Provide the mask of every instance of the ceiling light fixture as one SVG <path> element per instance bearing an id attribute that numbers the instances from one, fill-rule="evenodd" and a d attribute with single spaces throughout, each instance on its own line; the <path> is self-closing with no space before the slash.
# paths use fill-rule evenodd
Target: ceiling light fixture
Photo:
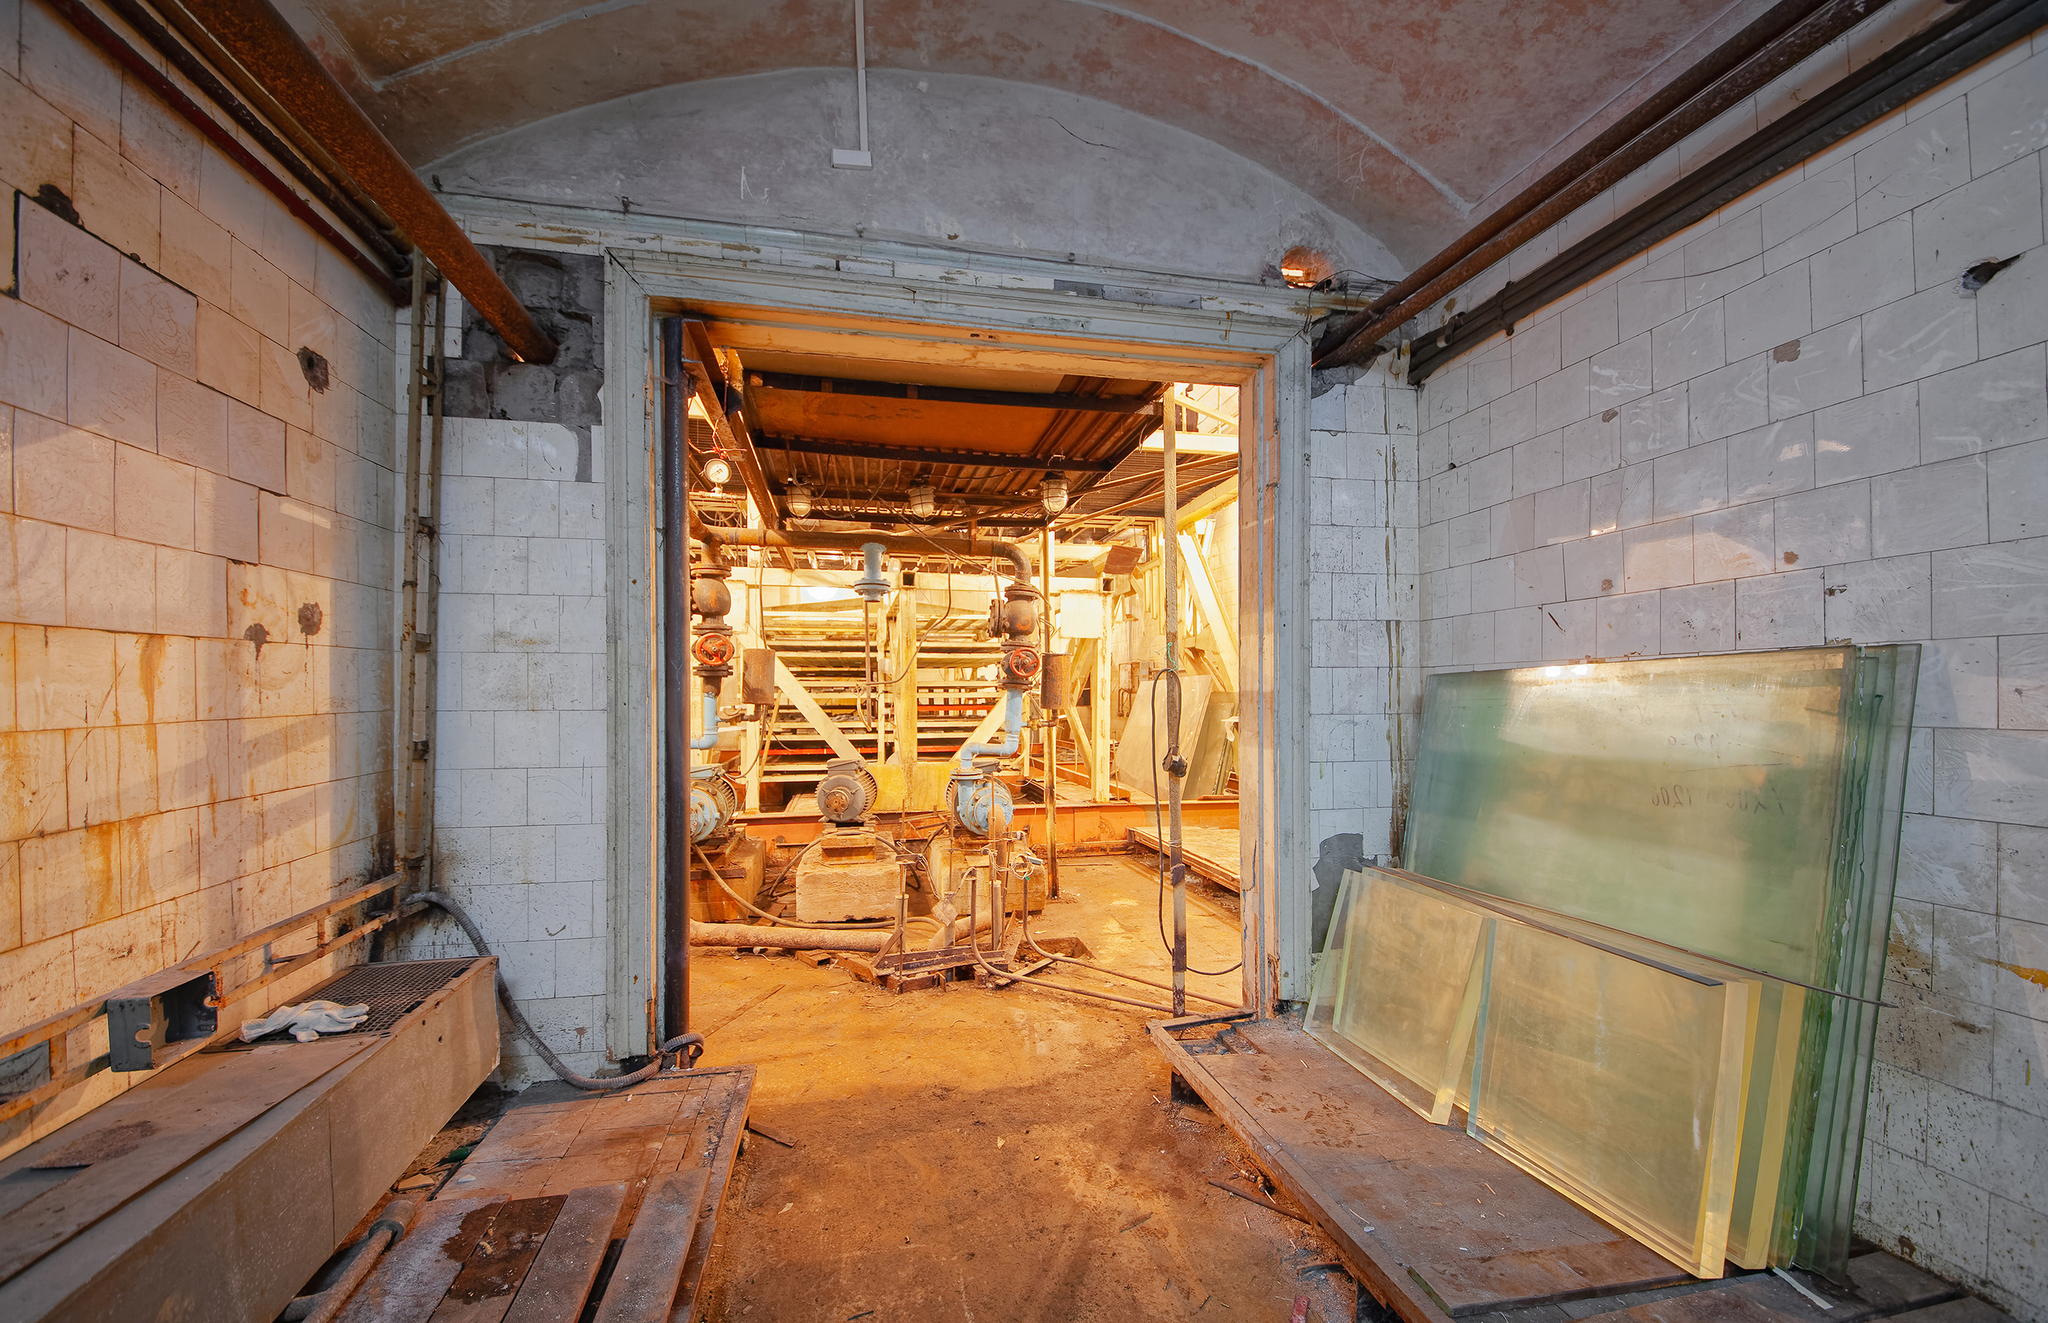
<path id="1" fill-rule="evenodd" d="M 724 457 L 715 455 L 704 463 L 702 471 L 705 478 L 715 488 L 721 489 L 731 480 L 732 474 L 730 465 Z"/>
<path id="2" fill-rule="evenodd" d="M 923 518 L 932 516 L 936 510 L 935 490 L 927 480 L 908 488 L 907 494 L 910 513 L 916 517 Z"/>
<path id="3" fill-rule="evenodd" d="M 1063 473 L 1049 471 L 1044 475 L 1040 490 L 1041 503 L 1048 515 L 1058 515 L 1068 504 L 1068 485 Z"/>
<path id="4" fill-rule="evenodd" d="M 785 506 L 790 517 L 800 519 L 807 517 L 812 509 L 812 494 L 807 484 L 795 481 L 788 486 L 785 496 Z"/>

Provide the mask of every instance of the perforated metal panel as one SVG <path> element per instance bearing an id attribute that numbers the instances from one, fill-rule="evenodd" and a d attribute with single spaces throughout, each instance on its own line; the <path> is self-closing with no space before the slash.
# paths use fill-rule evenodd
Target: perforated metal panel
<path id="1" fill-rule="evenodd" d="M 364 1022 L 350 1034 L 385 1034 L 429 997 L 477 963 L 477 956 L 458 959 L 392 962 L 358 965 L 345 971 L 330 982 L 305 994 L 305 1000 L 324 1000 L 343 1005 L 368 1004 L 370 1012 Z M 230 1042 L 225 1047 L 232 1050 L 289 1039 L 289 1031 L 281 1030 L 250 1043 Z"/>

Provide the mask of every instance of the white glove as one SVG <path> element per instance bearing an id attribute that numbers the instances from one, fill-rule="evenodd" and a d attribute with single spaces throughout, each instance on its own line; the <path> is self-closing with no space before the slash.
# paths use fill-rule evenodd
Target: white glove
<path id="1" fill-rule="evenodd" d="M 239 1030 L 242 1041 L 247 1042 L 289 1026 L 298 1042 L 313 1042 L 322 1034 L 348 1031 L 357 1027 L 368 1017 L 368 1005 L 343 1006 L 332 1002 L 316 1001 L 278 1007 L 264 1019 L 245 1021 Z"/>

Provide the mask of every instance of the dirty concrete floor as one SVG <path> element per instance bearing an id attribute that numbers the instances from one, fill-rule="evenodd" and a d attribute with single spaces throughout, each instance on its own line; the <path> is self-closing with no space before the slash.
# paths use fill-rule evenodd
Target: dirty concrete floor
<path id="1" fill-rule="evenodd" d="M 727 1194 L 699 1317 L 712 1320 L 920 1321 L 1225 1319 L 1288 1320 L 1297 1294 L 1311 1297 L 1310 1318 L 1351 1320 L 1355 1291 L 1326 1239 L 1309 1227 L 1208 1184 L 1257 1174 L 1222 1123 L 1204 1108 L 1172 1101 L 1167 1068 L 1145 1033 L 1150 1013 L 1072 996 L 960 983 L 899 996 L 794 958 L 700 953 L 693 966 L 693 1024 L 714 1027 L 703 1064 L 753 1063 L 759 1071 L 751 1115 L 795 1147 L 751 1136 Z M 1150 855 L 1062 863 L 1062 894 L 1033 925 L 1040 936 L 1081 936 L 1100 962 L 1166 982 L 1169 968 L 1157 934 Z M 1213 892 L 1190 903 L 1190 963 L 1223 970 L 1238 958 L 1233 898 Z M 1191 979 L 1191 989 L 1236 1001 L 1238 976 Z M 1107 989 L 1117 984 L 1084 974 L 1073 981 Z"/>

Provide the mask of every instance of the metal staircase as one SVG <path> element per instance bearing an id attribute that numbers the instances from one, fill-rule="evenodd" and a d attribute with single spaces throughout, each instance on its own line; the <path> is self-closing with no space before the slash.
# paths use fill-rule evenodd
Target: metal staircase
<path id="1" fill-rule="evenodd" d="M 898 704 L 900 633 L 909 624 L 900 601 L 874 613 L 874 659 L 878 682 L 870 687 L 864 666 L 862 602 L 848 599 L 764 608 L 761 625 L 765 643 L 865 758 L 894 761 L 902 757 Z M 973 607 L 917 603 L 916 630 L 917 757 L 926 761 L 950 757 L 996 704 L 1000 692 L 987 677 L 999 659 L 999 648 L 986 637 L 986 613 L 978 599 Z M 782 695 L 761 770 L 761 781 L 808 789 L 838 755 Z"/>

